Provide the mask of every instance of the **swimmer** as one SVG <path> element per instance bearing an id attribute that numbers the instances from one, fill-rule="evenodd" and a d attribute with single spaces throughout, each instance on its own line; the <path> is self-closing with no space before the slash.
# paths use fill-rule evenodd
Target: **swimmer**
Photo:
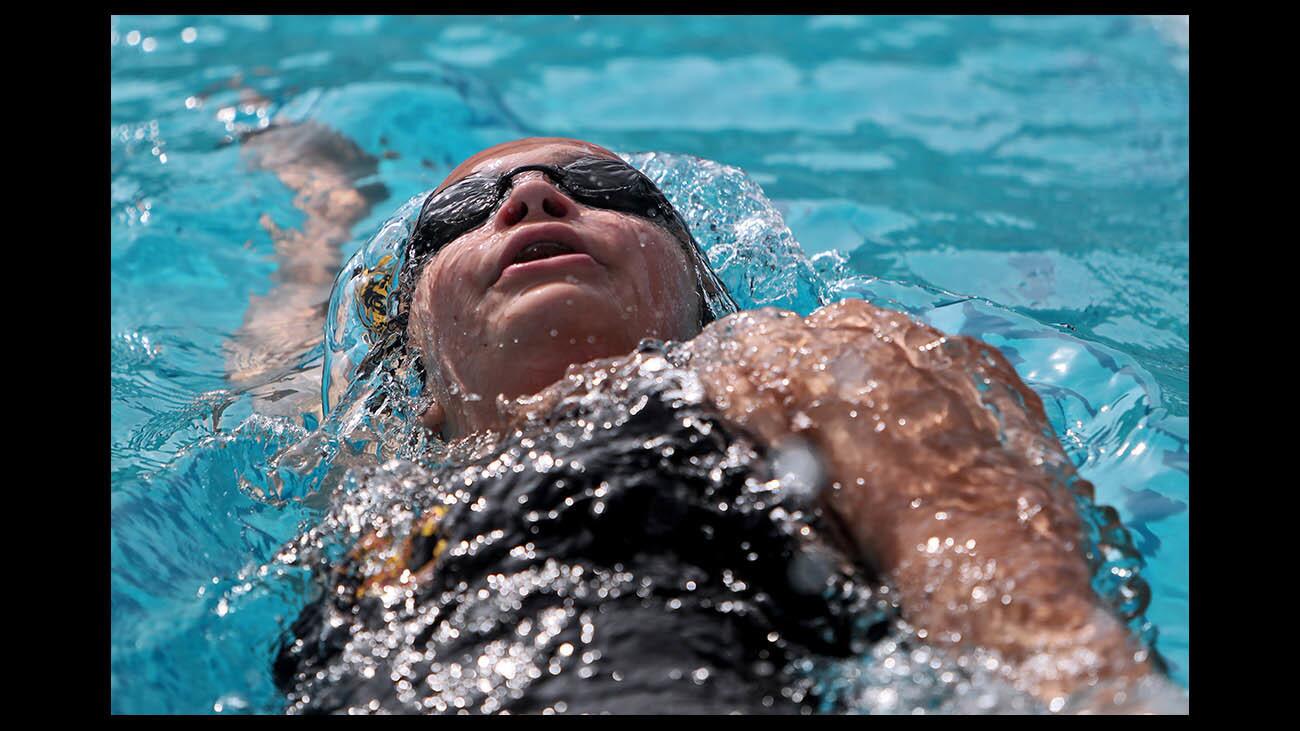
<path id="1" fill-rule="evenodd" d="M 1079 477 L 1049 427 L 1042 403 L 996 349 L 860 301 L 842 301 L 804 317 L 771 309 L 717 316 L 709 301 L 729 301 L 677 215 L 649 181 L 601 146 L 563 138 L 529 138 L 490 147 L 458 165 L 426 200 L 411 240 L 398 327 L 402 346 L 420 357 L 430 403 L 421 420 L 464 458 L 427 479 L 453 497 L 424 504 L 409 531 L 375 530 L 357 545 L 320 600 L 304 610 L 275 665 L 291 711 L 808 712 L 817 694 L 770 669 L 793 658 L 858 654 L 834 599 L 800 590 L 790 567 L 818 534 L 852 565 L 827 581 L 870 581 L 892 588 L 903 617 L 931 646 L 992 652 L 1008 682 L 1055 711 L 1186 711 L 1186 701 L 1162 676 L 1155 657 L 1093 591 L 1076 495 L 1091 498 L 1092 486 Z M 756 486 L 771 485 L 781 455 L 814 455 L 817 516 L 802 516 L 809 529 L 779 530 L 793 496 L 753 499 Z M 341 226 L 362 207 L 346 174 L 315 178 L 338 183 L 342 214 L 321 214 Z M 614 393 L 632 406 L 591 406 L 584 393 Z M 1125 693 L 1146 683 L 1164 694 Z M 673 365 L 670 379 L 646 377 Z M 520 458 L 544 453 L 546 466 Z"/>

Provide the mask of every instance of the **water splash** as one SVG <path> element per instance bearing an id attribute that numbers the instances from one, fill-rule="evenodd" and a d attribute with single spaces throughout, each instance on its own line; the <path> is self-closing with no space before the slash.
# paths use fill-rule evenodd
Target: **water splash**
<path id="1" fill-rule="evenodd" d="M 407 531 L 419 512 L 411 509 L 415 486 L 427 482 L 428 471 L 452 456 L 415 426 L 419 391 L 400 360 L 386 362 L 362 378 L 347 379 L 371 347 L 355 325 L 362 308 L 345 294 L 331 303 L 327 343 L 325 396 L 332 407 L 322 423 L 306 430 L 251 417 L 234 430 L 197 445 L 164 472 L 184 471 L 186 464 L 222 464 L 207 490 L 224 490 L 230 511 L 282 516 L 256 550 L 232 548 L 232 555 L 266 555 L 267 546 L 304 529 L 319 550 L 305 563 L 301 535 L 274 559 L 262 559 L 240 569 L 213 567 L 199 605 L 175 600 L 183 625 L 202 627 L 205 638 L 247 642 L 250 652 L 225 654 L 207 678 L 184 693 L 169 685 L 177 708 L 195 708 L 183 699 L 207 696 L 201 706 L 228 711 L 277 711 L 277 696 L 265 675 L 267 653 L 306 599 L 305 578 L 310 567 L 338 564 L 366 525 Z M 683 214 L 718 272 L 744 308 L 770 304 L 807 314 L 820 305 L 851 296 L 901 310 L 947 331 L 976 336 L 1003 348 L 1029 383 L 1044 396 L 1053 423 L 1077 464 L 1092 476 L 1185 452 L 1186 441 L 1156 407 L 1161 398 L 1153 380 L 1130 358 L 977 298 L 855 274 L 834 251 L 808 259 L 760 187 L 737 169 L 684 156 L 647 153 L 627 157 L 658 183 Z M 877 642 L 870 656 L 832 666 L 800 665 L 802 679 L 792 695 L 832 698 L 868 713 L 919 709 L 1040 710 L 1024 698 L 998 690 L 990 695 L 962 689 L 991 687 L 961 666 L 971 658 L 934 661 L 883 651 Z M 1141 564 L 1113 514 L 1086 506 L 1094 543 L 1117 547 L 1097 552 L 1097 589 L 1121 607 L 1140 607 L 1142 600 L 1125 590 Z M 382 259 L 407 233 L 421 195 L 404 204 L 347 266 L 340 279 L 393 263 Z M 119 349 L 123 362 L 148 361 L 151 350 L 138 338 L 127 338 Z M 247 445 L 253 433 L 276 433 L 275 437 L 241 458 L 212 457 Z M 786 456 L 793 483 L 810 472 L 798 454 Z M 817 574 L 821 559 L 811 558 L 793 575 L 798 579 Z M 913 632 L 903 624 L 888 630 L 897 648 Z M 1135 628 L 1153 641 L 1151 623 L 1130 610 Z M 140 661 L 136 652 L 115 652 L 115 668 Z M 201 658 L 210 651 L 196 645 L 177 657 Z M 557 567 L 534 580 L 554 583 L 562 572 Z M 177 418 L 192 419 L 203 410 L 186 406 Z M 173 663 L 151 648 L 150 662 Z M 125 587 L 149 582 L 119 575 Z M 506 650 L 496 663 L 519 661 Z M 500 665 L 499 675 L 511 675 L 512 665 Z M 1108 483 L 1097 478 L 1103 500 Z M 139 564 L 124 553 L 122 565 Z"/>

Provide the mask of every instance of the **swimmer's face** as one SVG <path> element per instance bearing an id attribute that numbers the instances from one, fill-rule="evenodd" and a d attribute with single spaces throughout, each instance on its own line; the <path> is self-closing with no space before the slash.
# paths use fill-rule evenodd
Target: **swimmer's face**
<path id="1" fill-rule="evenodd" d="M 577 203 L 538 170 L 515 175 L 512 187 L 499 208 L 478 228 L 467 232 L 441 249 L 422 270 L 411 302 L 409 336 L 424 356 L 436 409 L 425 421 L 453 437 L 486 427 L 481 414 L 499 394 L 510 398 L 533 393 L 558 380 L 569 365 L 630 352 L 643 337 L 686 341 L 697 333 L 701 305 L 695 292 L 694 276 L 681 242 L 649 219 Z M 471 175 L 496 176 L 528 164 L 562 165 L 581 157 L 617 157 L 602 148 L 579 141 L 549 138 L 522 140 L 490 148 L 461 163 L 441 188 Z"/>

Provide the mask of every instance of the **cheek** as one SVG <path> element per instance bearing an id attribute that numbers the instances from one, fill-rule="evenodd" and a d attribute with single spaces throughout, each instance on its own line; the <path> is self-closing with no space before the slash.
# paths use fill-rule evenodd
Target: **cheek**
<path id="1" fill-rule="evenodd" d="M 437 254 L 423 270 L 412 306 L 412 326 L 419 343 L 425 350 L 436 349 L 442 350 L 459 348 L 467 330 L 471 324 L 469 315 L 475 311 L 476 302 L 474 297 L 478 271 L 475 242 L 457 242 Z"/>
<path id="2" fill-rule="evenodd" d="M 657 294 L 671 302 L 677 302 L 686 299 L 693 289 L 688 271 L 688 265 L 676 242 L 660 242 L 656 247 L 647 249 L 651 252 L 647 256 L 647 269 Z"/>
<path id="3" fill-rule="evenodd" d="M 636 221 L 627 226 L 628 249 L 631 253 L 628 260 L 630 274 L 637 280 L 644 304 L 653 307 L 665 324 L 674 326 L 693 321 L 697 313 L 694 280 L 691 266 L 680 242 L 674 237 L 654 224 L 643 221 Z"/>

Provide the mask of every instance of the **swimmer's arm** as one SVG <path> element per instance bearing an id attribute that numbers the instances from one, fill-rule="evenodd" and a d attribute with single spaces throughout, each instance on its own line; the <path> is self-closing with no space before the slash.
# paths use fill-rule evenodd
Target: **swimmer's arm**
<path id="1" fill-rule="evenodd" d="M 1014 671 L 1015 683 L 1047 702 L 1083 690 L 1092 683 L 1125 683 L 1153 672 L 1145 651 L 1103 606 L 1090 587 L 1090 570 L 1082 554 L 1083 528 L 1064 480 L 1091 494 L 1091 486 L 1079 480 L 1048 426 L 1041 402 L 996 350 L 972 339 L 950 337 L 898 314 L 857 300 L 825 308 L 805 319 L 769 311 L 742 314 L 711 326 L 696 341 L 698 367 L 711 397 L 728 417 L 777 449 L 800 437 L 816 445 L 828 464 L 826 504 L 852 543 L 849 550 L 884 574 L 899 593 L 905 618 L 938 644 L 955 643 L 995 650 Z"/>
<path id="2" fill-rule="evenodd" d="M 341 262 L 340 247 L 350 239 L 352 226 L 369 214 L 371 207 L 388 195 L 382 185 L 358 186 L 357 181 L 377 171 L 377 160 L 337 132 L 319 124 L 309 122 L 274 127 L 244 139 L 241 154 L 251 167 L 273 171 L 282 183 L 295 192 L 294 205 L 307 214 L 301 230 L 279 228 L 265 213 L 259 222 L 271 237 L 277 266 L 271 290 L 264 296 L 252 297 L 242 325 L 226 349 L 226 367 L 229 380 L 237 387 L 260 387 L 253 395 L 273 396 L 259 400 L 259 412 L 278 409 L 293 412 L 319 395 L 319 373 L 299 374 L 288 377 L 302 383 L 267 383 L 322 340 L 325 312 L 331 288 Z M 292 391 L 300 395 L 287 410 L 273 395 Z"/>

